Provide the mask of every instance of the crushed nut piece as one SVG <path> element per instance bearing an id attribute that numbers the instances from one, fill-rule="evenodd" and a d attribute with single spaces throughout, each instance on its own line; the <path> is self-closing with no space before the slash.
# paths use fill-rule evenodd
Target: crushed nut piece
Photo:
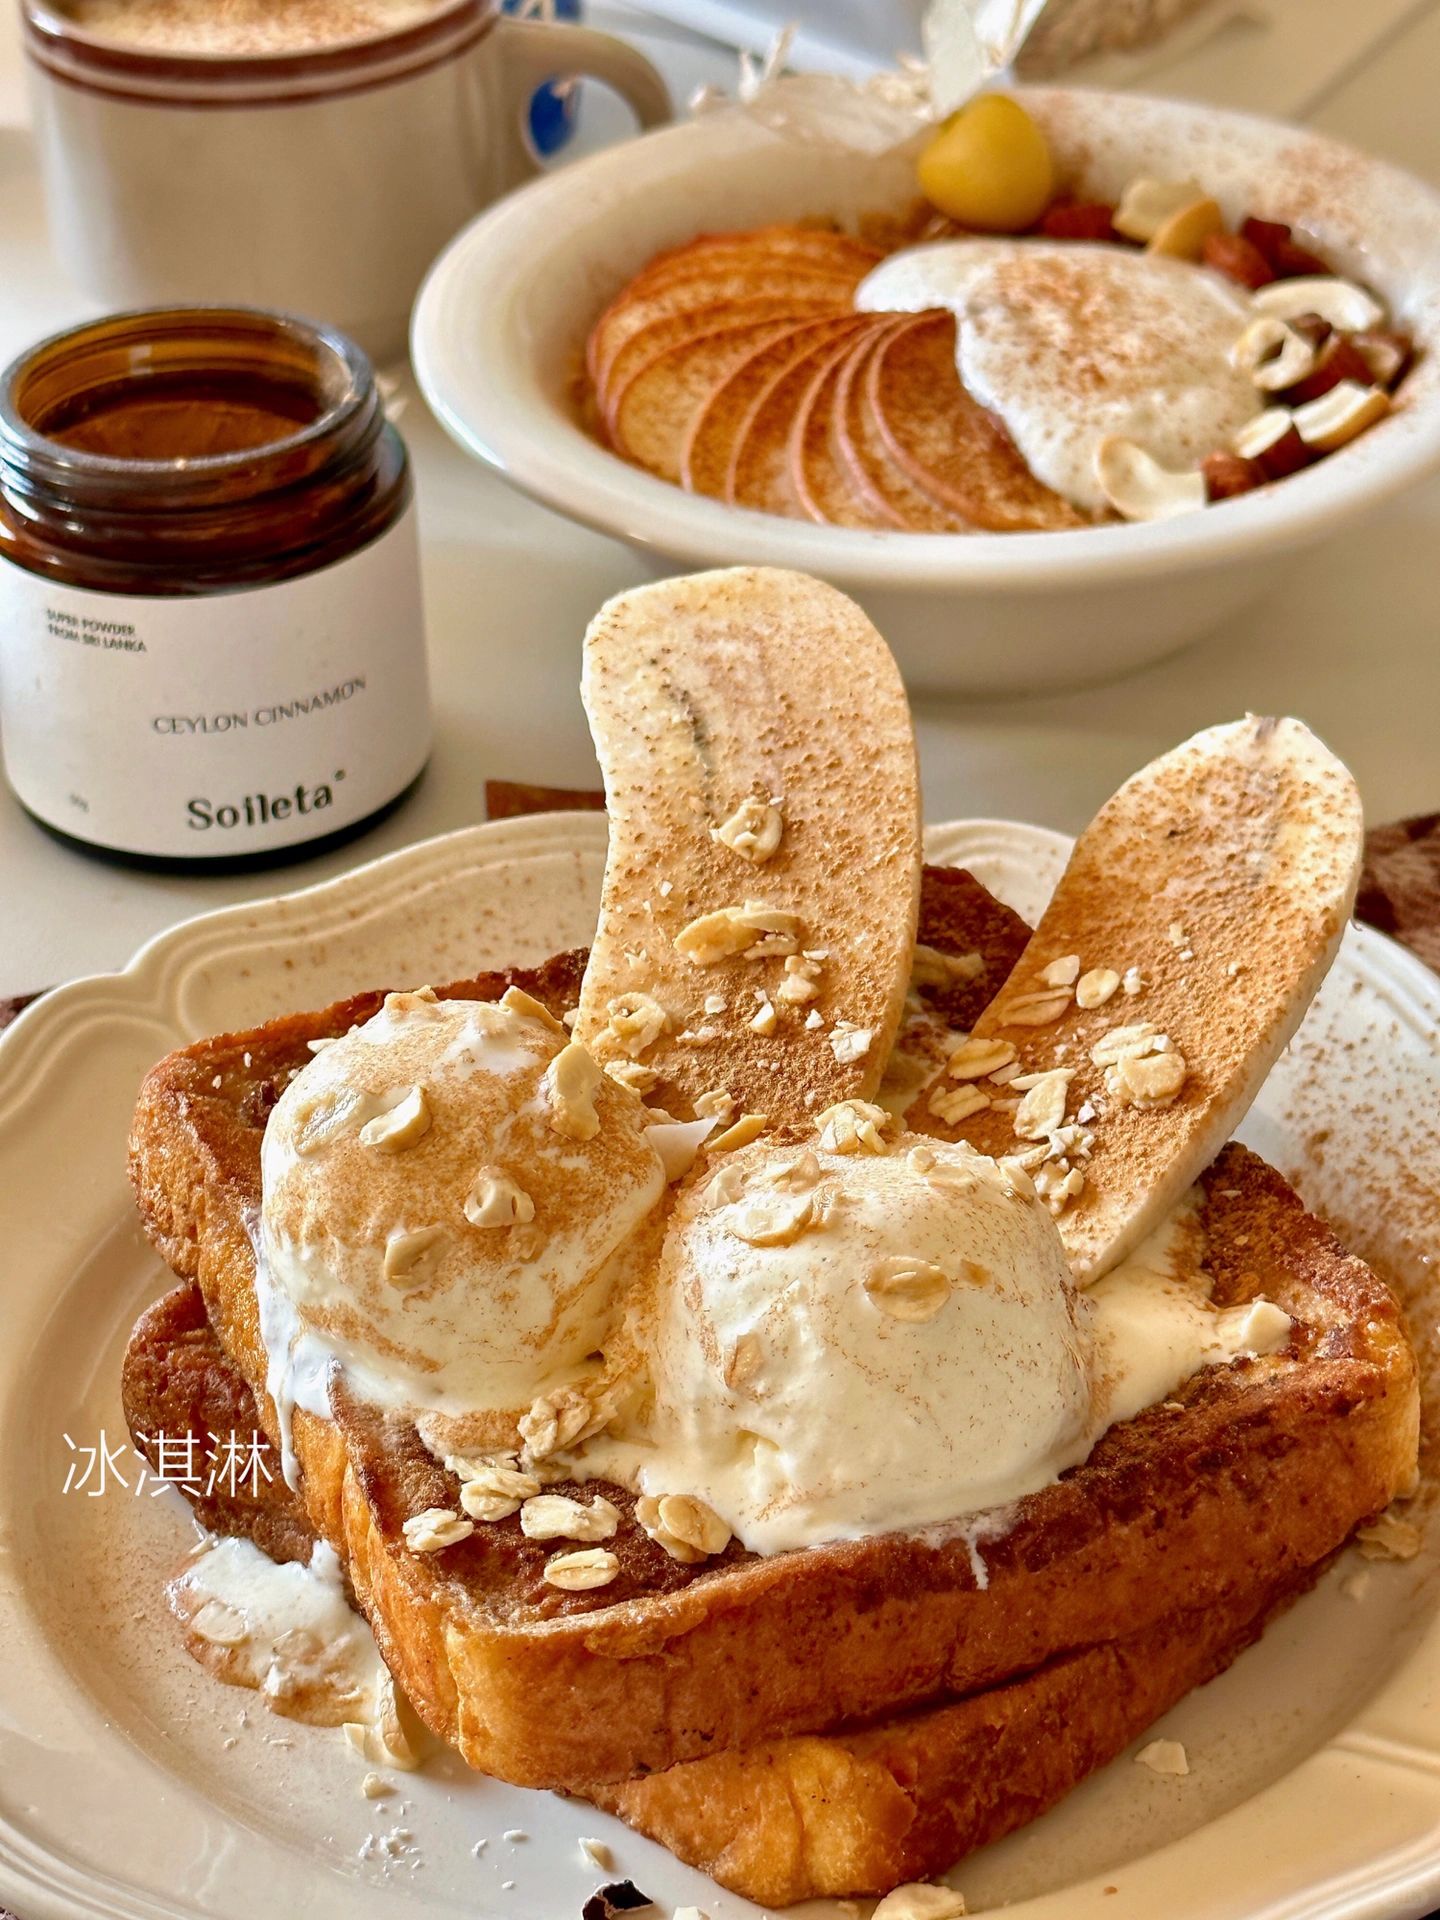
<path id="1" fill-rule="evenodd" d="M 697 966 L 708 966 L 736 956 L 764 957 L 773 954 L 787 954 L 797 951 L 801 922 L 794 912 L 770 907 L 761 902 L 748 901 L 739 907 L 724 908 L 696 917 L 675 938 L 675 949 Z"/>
<path id="2" fill-rule="evenodd" d="M 474 1463 L 478 1470 L 461 1476 L 460 1505 L 473 1520 L 495 1522 L 508 1517 L 520 1509 L 523 1502 L 537 1496 L 542 1489 L 538 1476 L 499 1464 Z M 453 1472 L 458 1466 L 473 1464 L 462 1460 L 447 1459 L 446 1464 Z"/>
<path id="3" fill-rule="evenodd" d="M 663 1495 L 658 1498 L 656 1517 L 664 1533 L 706 1557 L 722 1553 L 732 1537 L 730 1526 L 706 1503 L 691 1495 Z"/>
<path id="4" fill-rule="evenodd" d="M 1097 1066 L 1109 1066 L 1126 1057 L 1141 1056 L 1156 1050 L 1155 1044 L 1160 1035 L 1154 1024 L 1147 1021 L 1112 1028 L 1095 1042 L 1090 1049 L 1091 1062 Z"/>
<path id="5" fill-rule="evenodd" d="M 447 1237 L 439 1225 L 410 1230 L 395 1230 L 387 1238 L 382 1265 L 383 1277 L 391 1285 L 403 1290 L 420 1287 L 429 1281 L 445 1249 Z"/>
<path id="6" fill-rule="evenodd" d="M 1136 1764 L 1143 1765 L 1159 1775 L 1183 1777 L 1189 1774 L 1188 1758 L 1184 1746 L 1177 1741 L 1160 1739 L 1150 1742 L 1135 1755 Z"/>
<path id="7" fill-rule="evenodd" d="M 538 1493 L 523 1502 L 520 1511 L 521 1528 L 526 1538 L 541 1540 L 561 1538 L 587 1542 L 603 1541 L 613 1537 L 619 1525 L 619 1511 L 610 1501 L 598 1496 L 589 1504 L 568 1496 Z"/>
<path id="8" fill-rule="evenodd" d="M 577 1843 L 584 1859 L 601 1871 L 608 1872 L 612 1870 L 614 1862 L 611 1849 L 600 1839 L 582 1836 Z"/>
<path id="9" fill-rule="evenodd" d="M 1052 961 L 1040 971 L 1039 977 L 1046 986 L 1056 988 L 1074 986 L 1080 974 L 1081 966 L 1079 955 L 1071 954 Z"/>
<path id="10" fill-rule="evenodd" d="M 547 1583 L 565 1591 L 585 1591 L 599 1588 L 612 1582 L 619 1570 L 619 1560 L 613 1552 L 603 1548 L 589 1548 L 570 1553 L 552 1556 L 545 1565 L 544 1578 Z"/>
<path id="11" fill-rule="evenodd" d="M 433 1017 L 433 1011 L 439 1004 L 437 993 L 433 987 L 428 985 L 418 989 L 392 992 L 385 995 L 382 1007 L 384 1013 L 400 1016 L 421 1016 L 427 1018 Z"/>
<path id="12" fill-rule="evenodd" d="M 768 999 L 762 1002 L 756 1013 L 748 1023 L 750 1029 L 764 1037 L 772 1035 L 776 1030 L 778 1023 L 778 1014 L 776 1008 Z"/>
<path id="13" fill-rule="evenodd" d="M 403 1151 L 416 1144 L 430 1129 L 432 1116 L 423 1089 L 412 1085 L 394 1104 L 361 1127 L 358 1137 L 362 1146 L 390 1152 Z"/>
<path id="14" fill-rule="evenodd" d="M 872 1920 L 962 1920 L 966 1913 L 965 1903 L 961 1895 L 952 1889 L 927 1883 L 909 1883 L 896 1888 L 873 1909 Z"/>
<path id="15" fill-rule="evenodd" d="M 1077 1005 L 1083 1010 L 1092 1010 L 1101 1007 L 1109 1001 L 1121 986 L 1121 976 L 1114 969 L 1096 968 L 1085 973 L 1076 984 L 1075 995 Z"/>
<path id="16" fill-rule="evenodd" d="M 740 1166 L 732 1162 L 720 1168 L 709 1182 L 705 1190 L 705 1198 L 715 1205 L 732 1205 L 744 1191 L 744 1173 Z"/>
<path id="17" fill-rule="evenodd" d="M 844 1065 L 857 1063 L 869 1052 L 873 1038 L 873 1029 L 858 1026 L 848 1021 L 838 1021 L 830 1036 L 830 1044 L 837 1063 Z"/>
<path id="18" fill-rule="evenodd" d="M 966 1040 L 951 1054 L 947 1063 L 947 1076 L 957 1080 L 975 1080 L 990 1077 L 1017 1060 L 1017 1050 L 1011 1043 L 1003 1040 L 973 1037 Z"/>
<path id="19" fill-rule="evenodd" d="M 1007 1026 L 1038 1027 L 1052 1024 L 1060 1019 L 1073 1003 L 1070 989 L 1048 989 L 1043 991 L 1025 993 L 1008 1000 L 999 1011 L 999 1019 Z"/>
<path id="20" fill-rule="evenodd" d="M 752 1246 L 765 1247 L 791 1244 L 815 1223 L 814 1200 L 807 1192 L 793 1197 L 754 1202 L 734 1213 L 726 1222 L 727 1231 Z"/>
<path id="21" fill-rule="evenodd" d="M 1015 1114 L 1013 1124 L 1018 1139 L 1043 1140 L 1063 1124 L 1070 1085 L 1075 1069 L 1057 1069 L 1031 1076 L 1022 1076 L 1013 1083 L 1024 1095 Z"/>
<path id="22" fill-rule="evenodd" d="M 696 1117 L 715 1119 L 723 1124 L 729 1121 L 734 1113 L 736 1104 L 733 1096 L 723 1089 L 712 1089 L 699 1096 L 693 1103 Z"/>
<path id="23" fill-rule="evenodd" d="M 783 818 L 778 806 L 766 803 L 757 797 L 751 796 L 742 802 L 732 815 L 719 827 L 711 830 L 711 837 L 755 864 L 762 864 L 778 850 L 783 832 Z"/>
<path id="24" fill-rule="evenodd" d="M 660 1521 L 660 1500 L 655 1496 L 642 1495 L 635 1503 L 635 1516 L 644 1533 L 673 1559 L 682 1564 L 696 1564 L 706 1556 L 701 1550 L 669 1533 Z"/>
<path id="25" fill-rule="evenodd" d="M 879 1155 L 888 1150 L 883 1131 L 891 1124 L 892 1117 L 883 1107 L 857 1099 L 835 1103 L 817 1115 L 814 1123 L 819 1133 L 821 1150 L 846 1155 L 865 1153 Z"/>
<path id="26" fill-rule="evenodd" d="M 918 1176 L 926 1176 L 936 1167 L 936 1155 L 931 1147 L 918 1145 L 910 1149 L 906 1157 L 906 1163 L 908 1170 Z"/>
<path id="27" fill-rule="evenodd" d="M 603 1071 L 618 1084 L 643 1097 L 655 1089 L 662 1077 L 658 1070 L 637 1061 L 608 1061 Z"/>
<path id="28" fill-rule="evenodd" d="M 910 980 L 911 987 L 944 989 L 978 978 L 985 970 L 984 955 L 977 951 L 957 955 L 917 942 L 913 950 Z"/>
<path id="29" fill-rule="evenodd" d="M 904 1254 L 885 1257 L 874 1268 L 865 1283 L 866 1292 L 874 1304 L 891 1318 L 910 1323 L 928 1322 L 940 1312 L 950 1297 L 951 1282 L 941 1268 L 929 1262 Z"/>
<path id="30" fill-rule="evenodd" d="M 1183 1055 L 1172 1049 L 1147 1056 L 1127 1055 L 1107 1069 L 1106 1088 L 1119 1105 L 1153 1110 L 1169 1106 L 1179 1094 L 1187 1076 L 1187 1064 Z"/>
<path id="31" fill-rule="evenodd" d="M 518 987 L 510 986 L 505 991 L 498 1003 L 500 1007 L 520 1017 L 536 1021 L 552 1032 L 562 1035 L 566 1034 L 566 1028 L 543 1003 Z"/>
<path id="32" fill-rule="evenodd" d="M 501 1228 L 533 1222 L 535 1215 L 534 1201 L 512 1178 L 497 1167 L 487 1166 L 480 1169 L 464 1202 L 465 1217 L 474 1226 L 484 1228 Z"/>
<path id="33" fill-rule="evenodd" d="M 970 1167 L 951 1160 L 939 1160 L 932 1168 L 928 1169 L 925 1176 L 930 1186 L 942 1191 L 965 1192 L 972 1191 L 976 1184 L 976 1175 Z"/>
<path id="34" fill-rule="evenodd" d="M 576 1443 L 597 1429 L 603 1420 L 587 1397 L 576 1388 L 564 1387 L 536 1399 L 516 1424 L 530 1461 L 541 1460 Z"/>
<path id="35" fill-rule="evenodd" d="M 805 1148 L 793 1159 L 775 1164 L 762 1172 L 761 1177 L 764 1184 L 794 1191 L 807 1191 L 819 1182 L 822 1172 L 820 1163 L 814 1151 Z"/>
<path id="36" fill-rule="evenodd" d="M 818 984 L 820 963 L 801 955 L 790 955 L 785 960 L 783 977 L 777 989 L 777 998 L 791 1004 L 803 1004 L 817 997 L 820 990 Z"/>
<path id="37" fill-rule="evenodd" d="M 599 1132 L 600 1123 L 594 1100 L 603 1077 L 602 1069 L 581 1042 L 571 1040 L 552 1060 L 543 1080 L 551 1103 L 550 1127 L 555 1133 L 578 1142 L 589 1141 Z"/>
<path id="38" fill-rule="evenodd" d="M 807 1016 L 804 1024 L 808 1030 L 817 1030 L 823 1026 L 823 1020 L 818 1010 L 812 1009 Z"/>
<path id="39" fill-rule="evenodd" d="M 1032 1187 L 1055 1217 L 1062 1214 L 1071 1201 L 1078 1198 L 1084 1190 L 1087 1178 L 1081 1168 L 1046 1162 L 1033 1171 Z"/>
<path id="40" fill-rule="evenodd" d="M 637 1060 L 670 1027 L 670 1019 L 664 1008 L 648 993 L 633 991 L 616 997 L 607 1003 L 607 1036 L 632 1060 Z"/>
<path id="41" fill-rule="evenodd" d="M 957 1125 L 993 1104 L 991 1097 L 972 1084 L 968 1083 L 953 1087 L 941 1086 L 931 1093 L 928 1103 L 931 1112 L 947 1125 Z"/>
<path id="42" fill-rule="evenodd" d="M 758 1335 L 747 1331 L 737 1338 L 724 1364 L 723 1375 L 726 1385 L 733 1389 L 741 1388 L 757 1374 L 763 1359 L 763 1349 Z"/>
<path id="43" fill-rule="evenodd" d="M 1417 1525 L 1387 1509 L 1373 1521 L 1357 1530 L 1356 1541 L 1362 1556 L 1369 1560 L 1408 1560 L 1417 1556 L 1423 1543 L 1423 1537 Z"/>
<path id="44" fill-rule="evenodd" d="M 729 1128 L 706 1143 L 709 1152 L 729 1151 L 749 1143 L 759 1136 L 769 1125 L 768 1116 L 756 1113 L 744 1113 Z"/>
<path id="45" fill-rule="evenodd" d="M 430 1508 L 403 1521 L 403 1532 L 406 1544 L 412 1552 L 419 1554 L 436 1552 L 466 1539 L 474 1532 L 474 1522 L 468 1518 L 463 1518 L 452 1509 Z"/>

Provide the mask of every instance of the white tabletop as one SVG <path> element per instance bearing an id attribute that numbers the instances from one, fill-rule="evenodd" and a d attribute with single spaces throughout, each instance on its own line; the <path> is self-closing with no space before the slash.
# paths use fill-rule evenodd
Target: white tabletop
<path id="1" fill-rule="evenodd" d="M 402 420 L 417 469 L 438 728 L 433 764 L 418 794 L 382 828 L 335 854 L 267 876 L 162 878 L 110 868 L 53 843 L 0 787 L 0 996 L 119 966 L 142 941 L 177 919 L 256 894 L 308 883 L 381 852 L 482 818 L 487 777 L 586 786 L 597 778 L 577 691 L 580 634 L 600 601 L 645 576 L 632 552 L 520 498 L 454 448 L 430 417 L 401 369 Z M 916 704 L 928 817 L 1007 814 L 1074 832 L 1126 773 L 1193 730 L 1248 710 L 1298 712 L 1355 768 L 1372 821 L 1440 807 L 1440 646 L 1435 645 L 1435 550 L 1440 541 L 1440 483 L 1306 560 L 1286 591 L 1175 659 L 1106 689 L 984 704 L 927 700 Z M 1440 71 L 1440 2 L 1390 3 L 1387 31 L 1329 76 L 1307 74 L 1304 93 L 1284 102 L 1316 125 L 1440 179 L 1440 119 L 1432 109 Z M 50 258 L 23 106 L 12 4 L 0 3 L 0 361 L 91 310 Z M 636 32 L 683 99 L 700 80 L 732 81 L 734 55 L 675 27 Z M 1162 80 L 1170 91 L 1231 91 L 1225 75 L 1255 77 L 1258 42 L 1202 48 Z M 599 99 L 585 100 L 589 142 L 620 124 Z M 1313 29 L 1330 0 L 1271 0 L 1303 7 Z M 591 18 L 612 25 L 620 9 L 592 8 Z"/>

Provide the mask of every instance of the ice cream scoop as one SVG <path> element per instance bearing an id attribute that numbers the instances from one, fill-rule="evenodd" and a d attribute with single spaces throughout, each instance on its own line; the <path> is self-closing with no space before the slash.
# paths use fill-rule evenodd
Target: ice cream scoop
<path id="1" fill-rule="evenodd" d="M 653 1397 L 616 1431 L 584 1446 L 581 1471 L 616 1479 L 657 1500 L 699 1501 L 750 1550 L 764 1554 L 897 1529 L 972 1522 L 1047 1484 L 1086 1457 L 1104 1430 L 1172 1393 L 1202 1367 L 1275 1350 L 1291 1337 L 1288 1315 L 1264 1299 L 1222 1309 L 1212 1303 L 1197 1198 L 1189 1195 L 1136 1254 L 1087 1294 L 1076 1289 L 1057 1224 L 1024 1170 L 964 1145 L 883 1135 L 864 1108 L 860 1130 L 827 1124 L 815 1145 L 751 1145 L 679 1200 L 649 1297 L 640 1290 L 629 1331 L 648 1371 Z"/>
<path id="2" fill-rule="evenodd" d="M 749 1547 L 762 1553 L 947 1520 L 1016 1498 L 1085 1456 L 1091 1432 L 1090 1352 L 1058 1231 L 1027 1179 L 964 1147 L 917 1142 L 878 1154 L 754 1146 L 736 1153 L 709 1181 L 683 1194 L 667 1236 L 648 1339 L 654 1396 L 647 1450 L 625 1461 L 623 1447 L 601 1440 L 586 1450 L 590 1472 L 616 1470 L 651 1495 L 683 1493 L 704 1500 Z"/>
<path id="3" fill-rule="evenodd" d="M 607 1076 L 540 1004 L 513 990 L 500 1002 L 440 1001 L 427 991 L 389 995 L 377 1016 L 326 1046 L 286 1089 L 269 1120 L 262 1149 L 263 1207 L 258 1233 L 262 1327 L 281 1426 L 289 1400 L 309 1406 L 333 1362 L 341 1362 L 356 1393 L 374 1403 L 449 1416 L 498 1415 L 501 1442 L 537 1396 L 576 1377 L 601 1347 L 615 1308 L 619 1268 L 634 1255 L 638 1230 L 665 1191 L 665 1170 L 639 1097 Z"/>

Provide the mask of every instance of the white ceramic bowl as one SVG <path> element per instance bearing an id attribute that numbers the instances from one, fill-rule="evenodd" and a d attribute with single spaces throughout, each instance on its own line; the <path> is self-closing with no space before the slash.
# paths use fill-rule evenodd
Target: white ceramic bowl
<path id="1" fill-rule="evenodd" d="M 1422 346 L 1422 357 L 1394 414 L 1337 455 L 1268 489 L 1167 522 L 1055 533 L 935 535 L 845 530 L 738 510 L 659 481 L 602 449 L 578 425 L 571 398 L 583 338 L 600 307 L 655 251 L 706 230 L 821 215 L 851 223 L 860 213 L 905 205 L 915 197 L 911 160 L 900 155 L 878 161 L 789 142 L 732 109 L 607 150 L 528 187 L 469 227 L 438 260 L 418 300 L 412 342 L 419 381 L 436 414 L 459 442 L 545 504 L 639 546 L 660 570 L 761 562 L 810 570 L 857 596 L 891 643 L 912 687 L 979 693 L 1053 689 L 1107 678 L 1160 657 L 1215 626 L 1270 588 L 1297 557 L 1440 465 L 1440 197 L 1415 178 L 1322 136 L 1215 108 L 1121 94 L 1034 88 L 1021 96 L 1048 132 L 1063 174 L 1094 196 L 1113 200 L 1135 174 L 1198 178 L 1235 220 L 1247 212 L 1303 226 L 1337 267 L 1373 283 Z"/>

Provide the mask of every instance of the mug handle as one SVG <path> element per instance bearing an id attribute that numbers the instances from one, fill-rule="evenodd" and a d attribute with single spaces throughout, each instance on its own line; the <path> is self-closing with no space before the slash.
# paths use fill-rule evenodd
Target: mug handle
<path id="1" fill-rule="evenodd" d="M 504 15 L 498 22 L 507 93 L 516 105 L 507 184 L 512 186 L 541 170 L 542 164 L 522 132 L 531 98 L 549 82 L 581 75 L 592 77 L 612 88 L 633 110 L 642 132 L 671 121 L 674 109 L 666 82 L 652 63 L 636 49 L 614 35 L 572 23 L 532 21 Z"/>

